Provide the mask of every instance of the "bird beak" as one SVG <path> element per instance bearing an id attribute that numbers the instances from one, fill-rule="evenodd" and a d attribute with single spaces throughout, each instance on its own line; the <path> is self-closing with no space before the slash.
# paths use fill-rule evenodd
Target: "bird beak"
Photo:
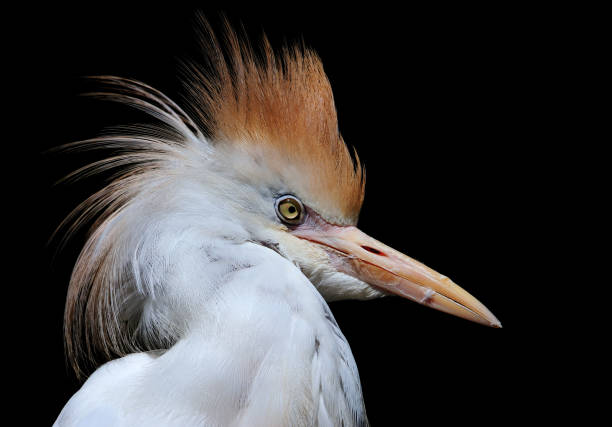
<path id="1" fill-rule="evenodd" d="M 339 226 L 327 223 L 319 217 L 292 230 L 292 234 L 322 245 L 330 252 L 338 270 L 357 278 L 385 292 L 398 295 L 439 310 L 479 323 L 492 327 L 501 328 L 501 323 L 487 308 L 469 293 L 454 283 L 447 277 L 436 272 L 423 264 L 376 240 L 353 226 Z"/>

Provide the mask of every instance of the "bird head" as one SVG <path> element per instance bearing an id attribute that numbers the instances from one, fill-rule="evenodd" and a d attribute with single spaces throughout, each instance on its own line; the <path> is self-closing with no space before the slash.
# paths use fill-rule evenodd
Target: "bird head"
<path id="1" fill-rule="evenodd" d="M 321 183 L 312 190 L 302 185 L 308 175 L 295 166 L 290 168 L 289 175 L 279 181 L 280 173 L 272 173 L 273 177 L 262 187 L 260 178 L 249 182 L 255 182 L 239 210 L 246 212 L 242 217 L 242 228 L 249 230 L 249 238 L 274 250 L 294 263 L 309 279 L 327 301 L 347 299 L 369 299 L 391 294 L 397 295 L 454 315 L 489 326 L 501 327 L 499 321 L 483 304 L 448 278 L 421 263 L 369 236 L 357 227 L 357 215 L 363 193 L 355 190 L 353 204 L 357 210 L 344 210 L 342 205 L 347 203 L 342 193 L 338 194 L 339 199 L 319 197 L 327 192 L 327 185 L 341 185 L 338 181 Z M 354 173 L 354 182 L 345 183 L 347 192 L 362 187 L 362 182 L 350 162 L 350 155 L 345 150 L 344 154 L 348 175 Z M 267 163 L 271 156 L 266 156 L 250 165 L 261 173 L 268 173 L 273 168 Z M 245 162 L 250 163 L 254 157 L 250 157 Z"/>
<path id="2" fill-rule="evenodd" d="M 364 195 L 365 174 L 356 154 L 352 157 L 339 132 L 332 91 L 320 60 L 314 52 L 302 46 L 287 47 L 277 56 L 264 39 L 262 55 L 257 59 L 252 50 L 228 29 L 229 63 L 225 62 L 213 35 L 205 45 L 205 51 L 213 53 L 214 82 L 195 70 L 191 84 L 193 99 L 201 99 L 204 92 L 207 96 L 203 110 L 209 113 L 204 119 L 224 158 L 235 162 L 228 169 L 241 175 L 236 180 L 249 188 L 248 196 L 254 199 L 239 208 L 252 214 L 245 218 L 244 226 L 249 228 L 253 239 L 268 245 L 296 264 L 328 301 L 351 298 L 366 299 L 388 294 L 396 294 L 440 310 L 487 325 L 500 327 L 500 323 L 485 306 L 446 277 L 363 233 L 356 226 Z"/>
<path id="3" fill-rule="evenodd" d="M 113 148 L 116 154 L 78 170 L 70 177 L 77 177 L 119 167 L 111 183 L 90 197 L 68 218 L 73 228 L 96 218 L 90 236 L 77 261 L 70 283 L 65 320 L 69 357 L 76 357 L 81 342 L 110 354 L 125 352 L 135 334 L 142 333 L 144 345 L 156 348 L 176 336 L 171 318 L 159 305 L 176 279 L 174 271 L 196 275 L 201 251 L 214 254 L 216 242 L 235 244 L 250 242 L 269 248 L 296 265 L 326 300 L 365 299 L 394 294 L 485 325 L 499 327 L 499 321 L 478 300 L 444 276 L 360 231 L 356 226 L 364 195 L 365 176 L 358 156 L 351 153 L 340 135 L 331 87 L 318 56 L 300 44 L 276 53 L 265 39 L 257 53 L 228 27 L 224 43 L 220 43 L 204 21 L 201 42 L 207 59 L 205 66 L 186 65 L 188 107 L 184 110 L 160 92 L 140 82 L 114 77 L 98 77 L 104 89 L 92 95 L 132 105 L 152 115 L 160 124 L 122 127 L 122 134 L 114 133 L 70 145 L 66 148 Z M 189 270 L 178 267 L 186 262 L 192 262 Z"/>

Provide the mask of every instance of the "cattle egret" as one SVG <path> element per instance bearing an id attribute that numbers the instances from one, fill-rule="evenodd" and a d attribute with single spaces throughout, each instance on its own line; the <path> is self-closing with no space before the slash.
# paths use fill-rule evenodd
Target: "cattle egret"
<path id="1" fill-rule="evenodd" d="M 80 376 L 88 363 L 105 360 L 62 409 L 55 426 L 330 426 L 368 425 L 357 368 L 348 344 L 325 301 L 376 298 L 390 293 L 487 326 L 502 327 L 492 312 L 448 278 L 363 233 L 355 227 L 364 195 L 364 174 L 358 158 L 350 152 L 339 133 L 331 88 L 317 54 L 300 44 L 274 51 L 265 37 L 259 48 L 252 48 L 245 38 L 227 27 L 221 42 L 203 21 L 202 45 L 208 62 L 201 67 L 187 65 L 188 108 L 183 109 L 156 89 L 137 81 L 109 76 L 97 77 L 102 89 L 93 95 L 131 105 L 151 115 L 158 124 L 121 127 L 122 131 L 67 145 L 67 149 L 111 148 L 114 154 L 76 171 L 71 178 L 112 170 L 116 173 L 106 186 L 83 202 L 68 219 L 71 230 L 93 220 L 92 229 L 75 265 L 67 295 L 65 325 L 67 356 Z"/>

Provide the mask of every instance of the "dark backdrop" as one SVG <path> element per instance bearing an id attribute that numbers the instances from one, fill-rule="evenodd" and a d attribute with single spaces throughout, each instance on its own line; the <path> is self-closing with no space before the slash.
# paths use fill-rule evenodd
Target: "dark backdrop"
<path id="1" fill-rule="evenodd" d="M 320 54 L 334 91 L 340 129 L 348 144 L 355 146 L 367 170 L 366 196 L 358 226 L 367 233 L 445 274 L 482 301 L 505 325 L 501 330 L 487 328 L 395 297 L 365 302 L 350 301 L 331 303 L 331 308 L 352 349 L 359 368 L 369 418 L 373 425 L 402 424 L 424 417 L 432 423 L 461 422 L 481 424 L 525 416 L 545 382 L 537 368 L 542 363 L 527 338 L 529 277 L 525 277 L 524 260 L 518 249 L 532 244 L 522 239 L 520 221 L 530 212 L 521 188 L 533 154 L 541 142 L 531 124 L 538 119 L 540 64 L 546 60 L 546 48 L 528 11 L 436 8 L 429 10 L 356 9 L 330 10 L 305 6 L 301 9 L 201 8 L 218 28 L 220 10 L 224 10 L 233 23 L 243 22 L 253 40 L 264 30 L 275 45 L 301 37 Z M 26 124 L 34 171 L 23 178 L 32 191 L 27 198 L 36 202 L 16 215 L 28 219 L 28 267 L 18 265 L 35 306 L 28 341 L 40 356 L 31 365 L 38 410 L 33 414 L 49 425 L 79 385 L 65 366 L 62 339 L 63 303 L 71 269 L 84 239 L 82 232 L 62 250 L 49 237 L 62 218 L 101 183 L 96 179 L 54 188 L 53 182 L 91 159 L 86 156 L 46 154 L 42 151 L 60 144 L 96 135 L 104 126 L 142 120 L 142 116 L 120 106 L 78 97 L 89 86 L 80 76 L 110 74 L 140 79 L 180 101 L 181 88 L 177 75 L 177 59 L 194 55 L 193 10 L 167 6 L 144 11 L 119 8 L 48 9 L 24 16 L 22 30 L 31 42 L 19 61 L 31 84 L 20 110 Z M 546 325 L 530 324 L 531 337 Z"/>

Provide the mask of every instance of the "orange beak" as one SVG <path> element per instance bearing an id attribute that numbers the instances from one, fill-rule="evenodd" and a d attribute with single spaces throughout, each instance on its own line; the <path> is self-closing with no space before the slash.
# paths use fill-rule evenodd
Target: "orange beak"
<path id="1" fill-rule="evenodd" d="M 469 293 L 454 283 L 447 277 L 440 274 L 421 263 L 372 238 L 353 226 L 338 226 L 327 223 L 319 217 L 315 218 L 311 216 L 310 220 L 291 231 L 294 235 L 322 245 L 340 261 L 337 266 L 339 270 L 388 293 L 395 294 L 439 310 L 491 327 L 501 328 L 501 323 L 487 308 Z"/>

